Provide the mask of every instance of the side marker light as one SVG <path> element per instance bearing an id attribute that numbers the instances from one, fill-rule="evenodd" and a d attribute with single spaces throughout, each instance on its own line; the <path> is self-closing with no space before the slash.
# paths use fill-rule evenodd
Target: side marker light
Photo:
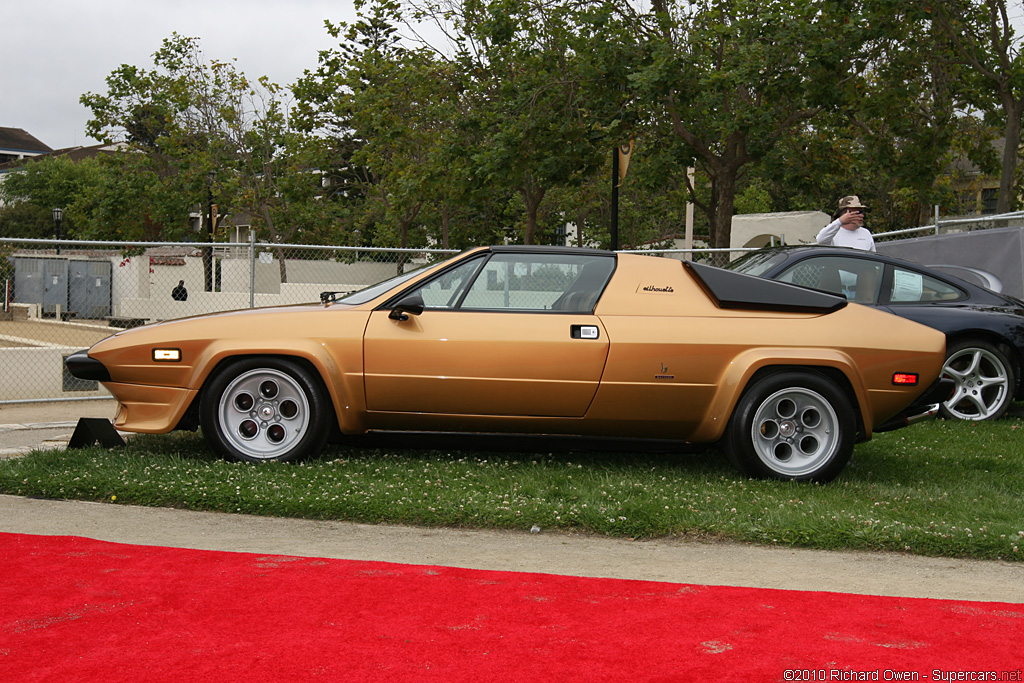
<path id="1" fill-rule="evenodd" d="M 904 373 L 898 372 L 893 375 L 892 384 L 900 386 L 914 386 L 918 384 L 919 378 L 918 373 Z"/>
<path id="2" fill-rule="evenodd" d="M 176 348 L 160 349 L 162 348 L 154 348 L 152 354 L 152 358 L 154 362 L 181 362 L 181 350 Z"/>

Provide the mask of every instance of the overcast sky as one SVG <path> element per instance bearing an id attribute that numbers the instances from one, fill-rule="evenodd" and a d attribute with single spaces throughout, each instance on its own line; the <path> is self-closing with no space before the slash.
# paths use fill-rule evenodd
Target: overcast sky
<path id="1" fill-rule="evenodd" d="M 338 45 L 325 31 L 322 20 L 351 21 L 355 16 L 351 0 L 148 0 L 92 0 L 1 0 L 0 5 L 0 121 L 0 127 L 22 128 L 53 149 L 97 143 L 84 134 L 89 111 L 78 102 L 85 92 L 106 93 L 105 78 L 122 63 L 152 69 L 152 55 L 173 32 L 198 39 L 206 60 L 236 60 L 235 67 L 251 79 L 264 75 L 280 85 L 291 85 L 306 70 L 316 68 L 318 51 Z"/>
<path id="2" fill-rule="evenodd" d="M 173 32 L 199 39 L 206 60 L 236 60 L 235 66 L 252 80 L 264 75 L 280 85 L 291 85 L 307 70 L 316 68 L 318 51 L 338 44 L 323 29 L 323 20 L 350 21 L 356 16 L 350 0 L 95 0 L 0 0 L 0 126 L 24 129 L 53 149 L 97 143 L 84 135 L 89 113 L 78 101 L 85 92 L 106 93 L 105 78 L 122 63 L 152 69 L 152 55 Z M 1020 2 L 1012 2 L 1011 13 L 1019 29 L 1022 11 Z"/>

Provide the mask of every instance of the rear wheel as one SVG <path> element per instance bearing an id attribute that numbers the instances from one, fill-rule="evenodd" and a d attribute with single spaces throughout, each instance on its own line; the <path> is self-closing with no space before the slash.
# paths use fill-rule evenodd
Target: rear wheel
<path id="1" fill-rule="evenodd" d="M 953 345 L 948 349 L 942 375 L 951 378 L 956 382 L 953 396 L 942 404 L 940 414 L 946 418 L 975 421 L 994 420 L 1003 416 L 1011 404 L 1014 391 L 1014 374 L 1012 365 L 1005 355 L 994 345 L 980 340 L 968 340 Z"/>
<path id="2" fill-rule="evenodd" d="M 856 421 L 852 405 L 840 388 L 826 377 L 809 372 L 787 371 L 765 376 L 755 381 L 743 394 L 727 426 L 724 441 L 727 456 L 735 467 L 748 476 L 772 479 L 827 482 L 835 478 L 851 458 L 855 439 Z"/>
<path id="3" fill-rule="evenodd" d="M 330 405 L 318 377 L 299 363 L 289 359 L 266 357 L 251 357 L 232 362 L 217 372 L 205 389 L 200 408 L 200 416 L 203 434 L 214 450 L 227 457 L 249 462 L 288 461 L 300 456 L 317 454 L 322 450 L 329 432 L 331 414 Z"/>

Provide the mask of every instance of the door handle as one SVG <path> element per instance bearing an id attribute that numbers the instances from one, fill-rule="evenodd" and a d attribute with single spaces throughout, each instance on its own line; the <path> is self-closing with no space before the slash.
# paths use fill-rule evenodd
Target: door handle
<path id="1" fill-rule="evenodd" d="M 571 338 L 576 339 L 598 339 L 600 335 L 598 326 L 592 325 L 571 325 L 570 330 Z"/>

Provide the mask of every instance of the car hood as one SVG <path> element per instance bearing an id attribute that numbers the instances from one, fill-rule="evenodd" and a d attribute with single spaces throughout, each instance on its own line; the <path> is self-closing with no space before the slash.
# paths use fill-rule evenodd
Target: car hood
<path id="1" fill-rule="evenodd" d="M 177 387 L 196 386 L 223 359 L 231 356 L 255 354 L 300 356 L 322 360 L 323 364 L 330 365 L 332 355 L 345 345 L 360 344 L 370 311 L 369 307 L 333 305 L 305 304 L 301 305 L 231 311 L 160 322 L 122 331 L 97 343 L 88 350 L 88 357 L 100 362 L 109 370 L 111 381 Z M 162 362 L 157 360 L 157 351 L 177 350 L 177 360 Z"/>

